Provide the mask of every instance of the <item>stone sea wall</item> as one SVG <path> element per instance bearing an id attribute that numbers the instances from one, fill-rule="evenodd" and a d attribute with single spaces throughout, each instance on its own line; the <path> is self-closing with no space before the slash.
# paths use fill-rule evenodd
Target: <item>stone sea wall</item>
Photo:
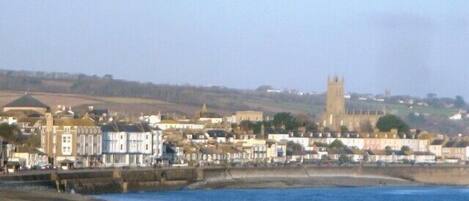
<path id="1" fill-rule="evenodd" d="M 387 167 L 365 166 L 337 167 L 299 166 L 297 167 L 278 167 L 238 168 L 157 168 L 135 169 L 104 169 L 89 170 L 55 171 L 41 173 L 0 176 L 0 188 L 15 186 L 19 188 L 29 186 L 35 189 L 47 188 L 56 190 L 60 192 L 73 192 L 85 194 L 116 193 L 135 191 L 149 191 L 188 188 L 226 188 L 231 187 L 235 188 L 270 187 L 274 188 L 316 186 L 354 186 L 377 185 L 408 185 L 412 184 L 437 185 L 469 185 L 469 166 L 409 166 Z"/>

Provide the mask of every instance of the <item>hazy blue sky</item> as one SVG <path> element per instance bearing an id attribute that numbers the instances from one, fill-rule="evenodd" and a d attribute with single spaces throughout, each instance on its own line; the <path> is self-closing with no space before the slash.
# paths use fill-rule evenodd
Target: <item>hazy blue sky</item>
<path id="1" fill-rule="evenodd" d="M 186 0 L 146 1 L 88 0 L 72 1 L 58 0 L 54 1 L 36 0 L 27 1 L 15 0 L 0 0 L 0 68 L 10 69 L 76 72 L 101 75 L 109 73 L 118 78 L 159 83 L 207 85 L 221 85 L 238 88 L 253 88 L 265 84 L 280 88 L 294 88 L 307 91 L 324 91 L 327 76 L 331 74 L 345 75 L 348 91 L 381 93 L 388 88 L 394 94 L 424 95 L 428 92 L 435 92 L 441 96 L 454 96 L 460 93 L 469 99 L 468 81 L 469 75 L 469 1 L 433 0 L 412 1 L 406 0 L 362 0 L 324 1 L 304 0 L 300 1 L 288 0 L 283 1 L 239 0 L 202 1 Z"/>

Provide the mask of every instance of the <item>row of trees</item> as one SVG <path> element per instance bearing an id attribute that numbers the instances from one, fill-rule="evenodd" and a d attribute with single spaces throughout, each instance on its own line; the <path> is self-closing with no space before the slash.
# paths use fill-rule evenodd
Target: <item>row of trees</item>
<path id="1" fill-rule="evenodd" d="M 311 132 L 318 132 L 319 130 L 318 125 L 310 118 L 304 115 L 293 115 L 290 113 L 282 112 L 274 115 L 273 120 L 269 121 L 255 122 L 246 121 L 242 121 L 239 126 L 241 130 L 247 132 L 251 131 L 255 134 L 262 134 L 262 128 L 264 128 L 264 133 L 286 133 L 290 132 L 297 133 L 300 131 Z M 388 132 L 396 128 L 401 138 L 404 134 L 409 133 L 410 128 L 407 123 L 397 116 L 389 114 L 380 118 L 377 123 L 376 126 L 380 131 L 384 132 Z M 340 132 L 348 132 L 349 130 L 346 126 L 342 126 Z"/>
<path id="2" fill-rule="evenodd" d="M 262 127 L 264 127 L 264 133 L 287 133 L 289 132 L 298 133 L 300 130 L 308 132 L 318 132 L 318 127 L 316 123 L 309 117 L 305 115 L 293 115 L 290 113 L 285 112 L 281 112 L 274 115 L 273 119 L 269 121 L 256 122 L 244 121 L 240 122 L 239 126 L 241 130 L 247 132 L 251 131 L 255 134 L 262 134 Z"/>

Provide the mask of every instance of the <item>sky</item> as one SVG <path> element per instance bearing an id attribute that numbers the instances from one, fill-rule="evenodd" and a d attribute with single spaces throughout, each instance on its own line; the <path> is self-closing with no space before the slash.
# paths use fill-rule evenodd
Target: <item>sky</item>
<path id="1" fill-rule="evenodd" d="M 269 85 L 281 89 L 285 88 L 320 92 L 325 91 L 327 76 L 336 75 L 345 77 L 347 91 L 381 94 L 387 89 L 393 94 L 405 94 L 421 96 L 431 92 L 448 97 L 459 95 L 469 98 L 468 82 L 469 74 L 469 0 L 439 0 L 316 0 L 235 0 L 206 0 L 202 1 L 182 0 L 138 0 L 134 1 L 108 0 L 82 0 L 78 1 L 58 0 L 14 0 L 0 0 L 0 69 L 51 71 L 104 75 L 111 74 L 116 78 L 146 82 L 173 84 L 188 84 L 204 86 L 216 85 L 244 89 L 254 89 L 261 85 Z"/>

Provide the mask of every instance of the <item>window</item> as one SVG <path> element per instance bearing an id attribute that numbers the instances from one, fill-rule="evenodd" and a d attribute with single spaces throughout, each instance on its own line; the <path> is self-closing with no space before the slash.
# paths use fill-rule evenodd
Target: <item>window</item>
<path id="1" fill-rule="evenodd" d="M 123 151 L 123 144 L 120 145 L 120 150 Z"/>
<path id="2" fill-rule="evenodd" d="M 147 144 L 146 143 L 145 147 L 148 152 L 149 149 L 149 145 Z"/>

